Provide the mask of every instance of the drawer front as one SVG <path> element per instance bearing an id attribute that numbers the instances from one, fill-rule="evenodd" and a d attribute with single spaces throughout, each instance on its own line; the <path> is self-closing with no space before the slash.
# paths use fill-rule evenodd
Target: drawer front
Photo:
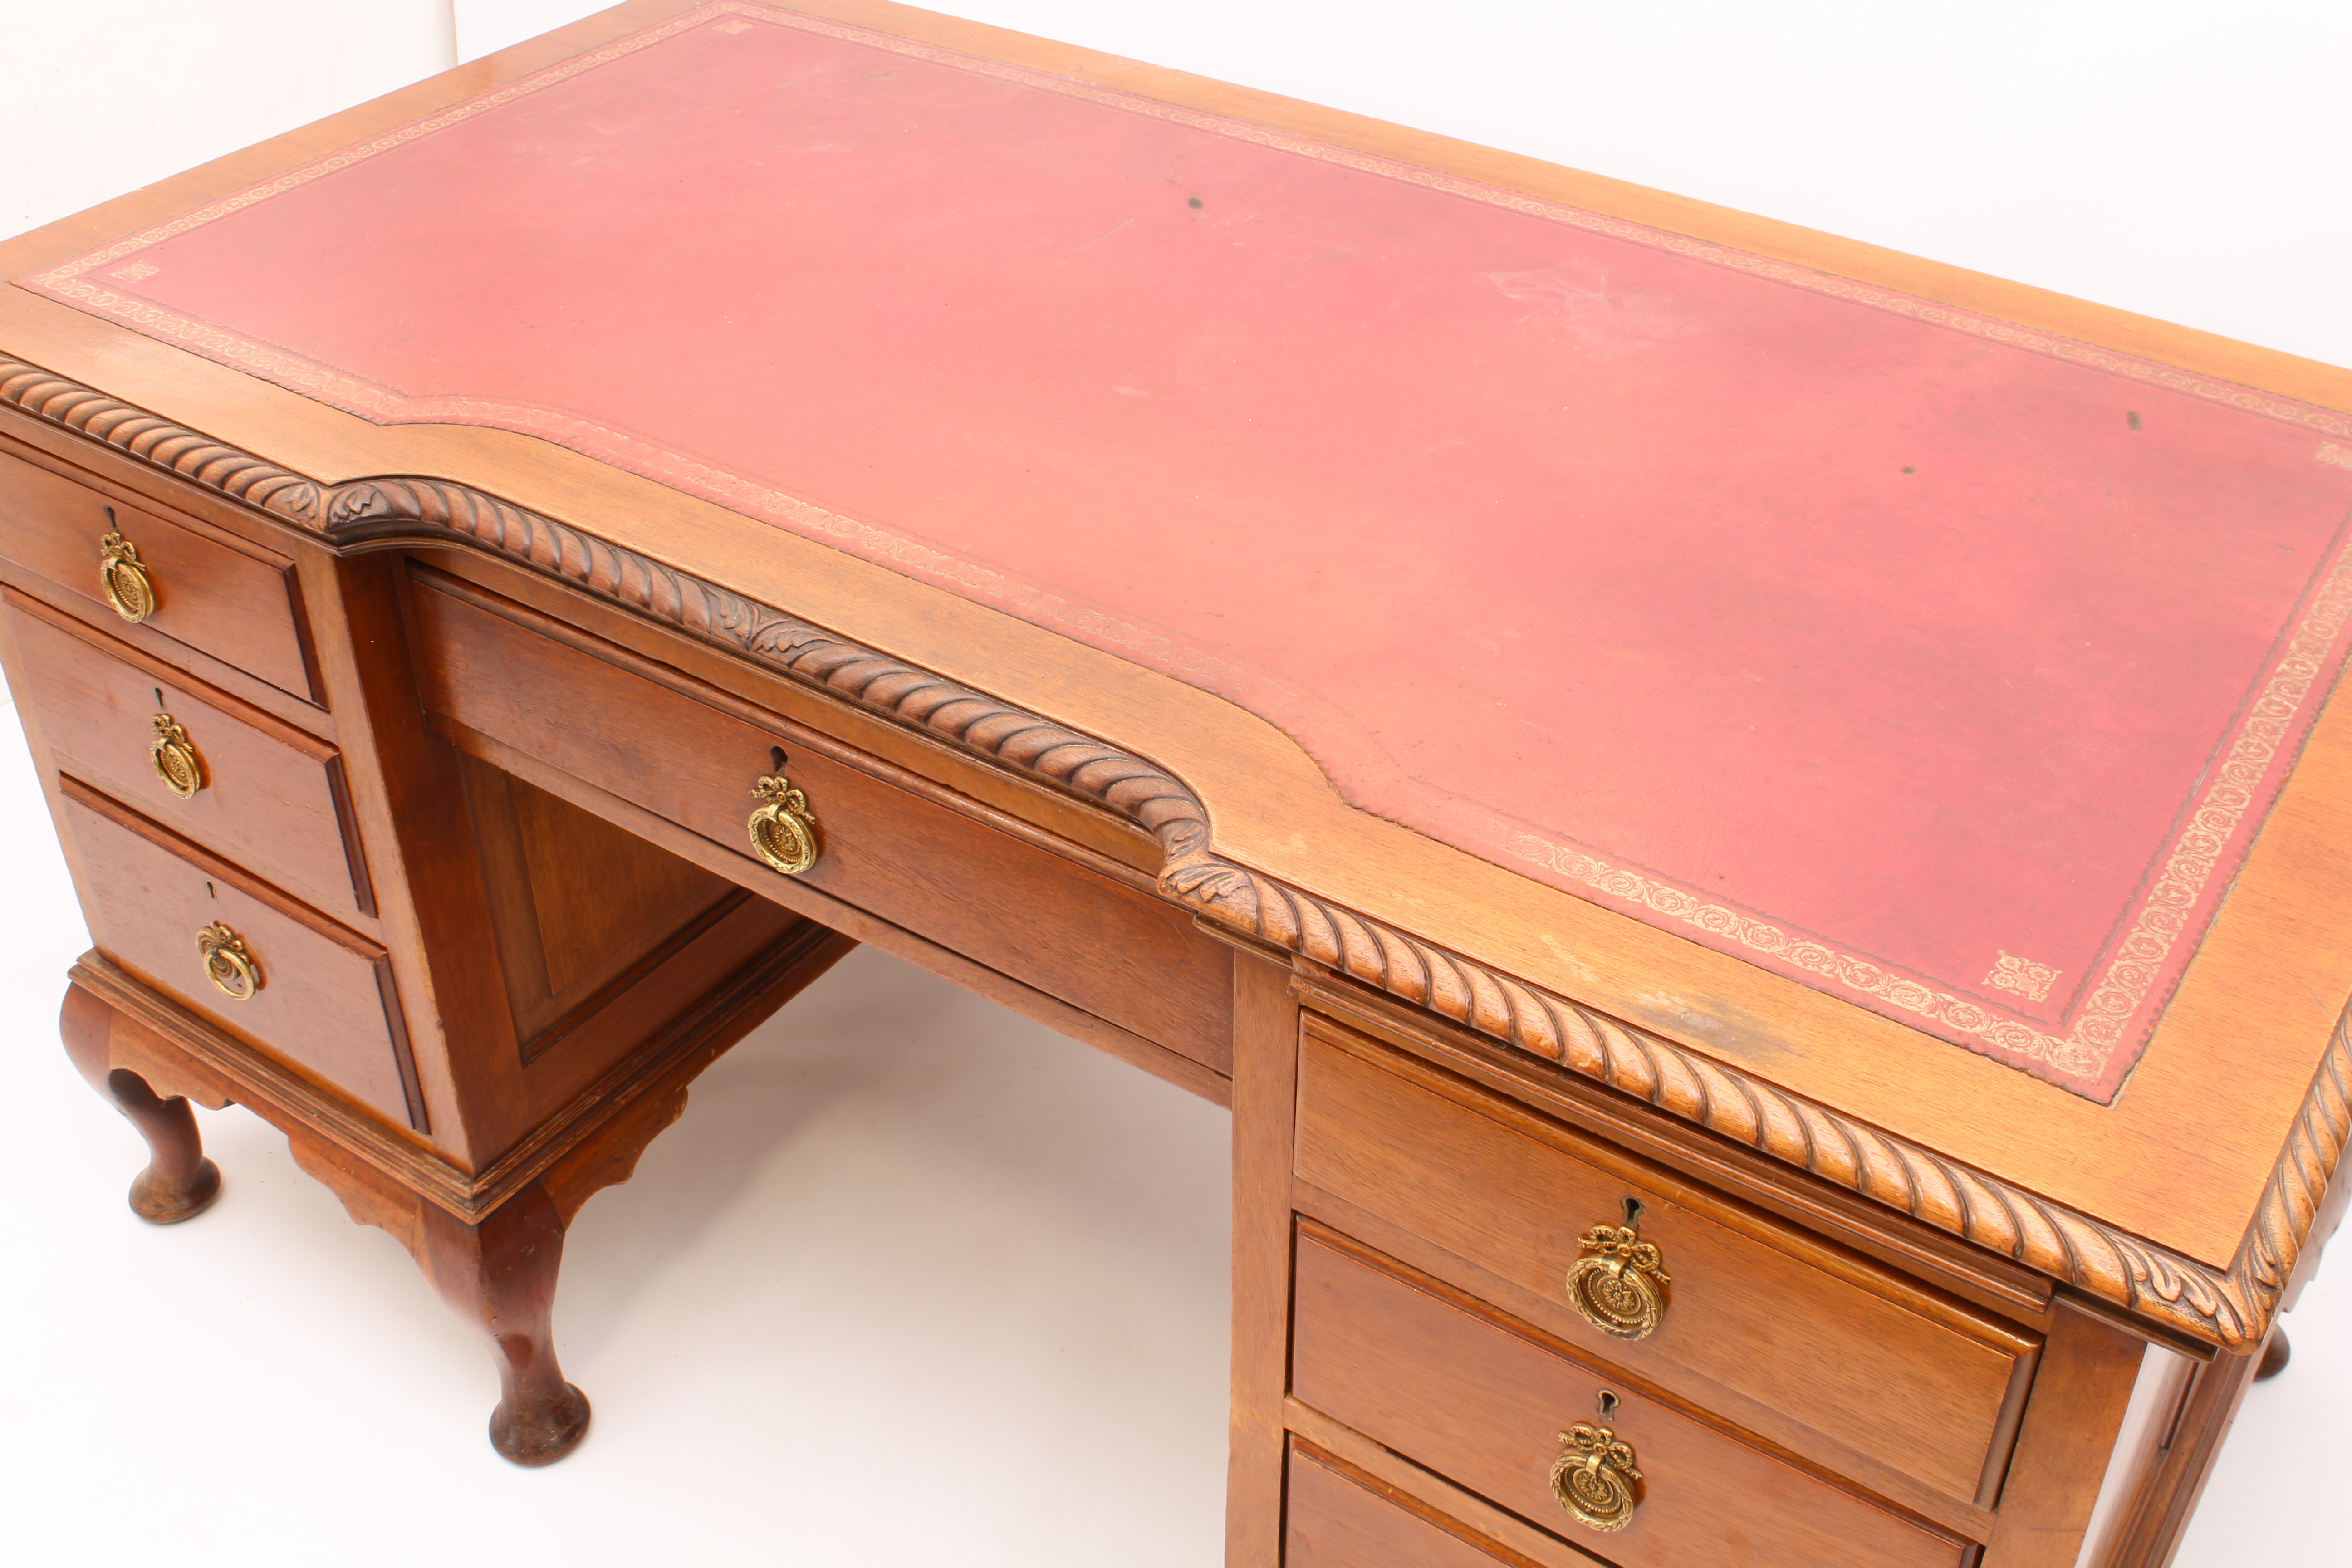
<path id="1" fill-rule="evenodd" d="M 42 734 L 63 767 L 164 825 L 335 914 L 373 915 L 374 910 L 336 750 L 13 593 L 6 593 L 7 621 L 27 672 L 29 700 Z M 160 712 L 178 726 L 196 763 L 194 793 L 184 798 L 159 775 L 153 758 Z"/>
<path id="2" fill-rule="evenodd" d="M 118 963 L 220 1026 L 256 1043 L 394 1122 L 425 1131 L 422 1101 L 388 963 L 382 949 L 168 833 L 69 775 L 61 778 L 67 826 L 76 847 L 92 906 L 88 912 L 99 946 Z M 217 922 L 237 936 L 260 984 L 247 997 L 233 1000 L 211 981 L 197 937 Z"/>
<path id="3" fill-rule="evenodd" d="M 1228 949 L 1196 930 L 1185 910 L 864 770 L 847 747 L 783 720 L 760 725 L 626 668 L 577 632 L 578 646 L 419 580 L 414 602 L 427 710 L 704 837 L 773 877 L 753 856 L 746 825 L 756 806 L 753 782 L 775 770 L 771 752 L 781 742 L 789 753 L 784 770 L 817 818 L 821 853 L 799 880 L 1229 1076 L 1232 966 Z"/>
<path id="4" fill-rule="evenodd" d="M 1300 1060 L 1296 1171 L 1301 1178 L 1554 1305 L 1542 1327 L 1638 1374 L 1707 1401 L 1686 1372 L 1768 1405 L 1962 1502 L 1976 1502 L 1995 1484 L 2039 1343 L 2035 1335 L 1941 1297 L 1754 1212 L 1310 1017 Z M 1591 1227 L 1622 1223 L 1625 1197 L 1640 1203 L 1639 1237 L 1661 1251 L 1665 1309 L 1645 1338 L 1622 1339 L 1591 1325 L 1570 1302 L 1566 1276 L 1587 1254 L 1580 1240 Z M 1477 1279 L 1459 1282 L 1483 1295 Z"/>
<path id="5" fill-rule="evenodd" d="M 1489 1552 L 1413 1510 L 1325 1466 L 1312 1451 L 1294 1443 L 1289 1458 L 1284 1533 L 1284 1568 L 1516 1568 L 1523 1560 Z"/>
<path id="6" fill-rule="evenodd" d="M 1301 1228 L 1296 1256 L 1292 1390 L 1299 1399 L 1396 1452 L 1576 1545 L 1629 1568 L 1726 1563 L 1816 1568 L 1958 1568 L 1967 1546 L 1631 1387 L 1606 1363 L 1591 1363 L 1425 1280 L 1411 1280 L 1340 1239 Z M 1633 1450 L 1636 1503 L 1623 1527 L 1604 1533 L 1578 1521 L 1555 1498 L 1551 1478 L 1567 1433 L 1579 1425 L 1606 1427 Z M 1616 1397 L 1605 1422 L 1600 1413 L 1604 1392 Z"/>
<path id="7" fill-rule="evenodd" d="M 142 625 L 307 701 L 319 701 L 310 670 L 296 581 L 289 565 L 217 536 L 118 501 L 19 459 L 0 455 L 0 554 L 87 601 L 86 607 L 116 617 L 100 584 L 101 540 L 117 531 L 135 549 L 139 565 L 153 589 L 153 609 Z"/>

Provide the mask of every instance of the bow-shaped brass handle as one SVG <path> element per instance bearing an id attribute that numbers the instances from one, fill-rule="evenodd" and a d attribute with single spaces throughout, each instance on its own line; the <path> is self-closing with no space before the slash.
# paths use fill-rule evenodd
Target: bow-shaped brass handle
<path id="1" fill-rule="evenodd" d="M 1586 1255 L 1568 1269 L 1565 1281 L 1570 1302 L 1588 1323 L 1615 1337 L 1629 1340 L 1643 1339 L 1657 1328 L 1669 1303 L 1666 1289 L 1671 1283 L 1659 1247 L 1640 1238 L 1630 1203 L 1627 1225 L 1598 1225 L 1586 1232 L 1580 1241 Z"/>
<path id="2" fill-rule="evenodd" d="M 806 872 L 815 863 L 820 850 L 816 820 L 803 792 L 792 786 L 785 776 L 781 773 L 759 778 L 751 792 L 765 804 L 751 813 L 747 825 L 751 842 L 759 857 L 774 869 L 792 876 Z"/>
<path id="3" fill-rule="evenodd" d="M 150 756 L 154 772 L 172 794 L 182 799 L 189 799 L 205 787 L 205 782 L 201 763 L 186 731 L 167 712 L 158 712 L 153 719 L 154 737 L 151 742 Z"/>
<path id="4" fill-rule="evenodd" d="M 159 600 L 144 564 L 139 561 L 136 546 L 119 531 L 110 531 L 100 539 L 100 583 L 106 600 L 121 617 L 132 624 L 142 623 L 154 613 Z"/>
<path id="5" fill-rule="evenodd" d="M 236 1002 L 251 999 L 265 984 L 258 965 L 246 950 L 242 938 L 224 923 L 215 921 L 197 934 L 196 945 L 211 983 L 224 994 Z"/>
<path id="6" fill-rule="evenodd" d="M 1629 1524 L 1640 1500 L 1638 1486 L 1642 1479 L 1632 1447 L 1617 1439 L 1612 1428 L 1579 1423 L 1559 1436 L 1565 1449 L 1550 1469 L 1550 1486 L 1557 1500 L 1576 1521 L 1597 1531 L 1616 1531 Z"/>

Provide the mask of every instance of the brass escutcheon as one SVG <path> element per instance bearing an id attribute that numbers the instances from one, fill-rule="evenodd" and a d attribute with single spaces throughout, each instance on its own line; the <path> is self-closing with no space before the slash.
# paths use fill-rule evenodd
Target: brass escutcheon
<path id="1" fill-rule="evenodd" d="M 1597 1531 L 1616 1531 L 1629 1525 L 1640 1500 L 1638 1487 L 1643 1479 L 1632 1447 L 1617 1439 L 1612 1427 L 1580 1423 L 1558 1436 L 1565 1449 L 1550 1469 L 1550 1485 L 1556 1500 L 1577 1521 Z"/>
<path id="2" fill-rule="evenodd" d="M 792 876 L 804 873 L 814 866 L 820 851 L 816 820 L 803 792 L 792 786 L 783 773 L 761 777 L 752 788 L 753 795 L 765 803 L 750 816 L 747 826 L 752 846 L 760 857 L 774 869 Z"/>
<path id="3" fill-rule="evenodd" d="M 191 798 L 206 785 L 202 765 L 185 730 L 167 712 L 158 712 L 153 719 L 154 735 L 150 747 L 151 762 L 155 773 L 171 793 L 183 800 Z"/>
<path id="4" fill-rule="evenodd" d="M 1569 1268 L 1564 1281 L 1570 1302 L 1588 1323 L 1615 1337 L 1629 1340 L 1643 1339 L 1658 1327 L 1668 1304 L 1666 1287 L 1672 1283 L 1656 1245 L 1641 1240 L 1629 1211 L 1627 1225 L 1599 1225 L 1585 1232 L 1580 1242 L 1586 1254 Z"/>
<path id="5" fill-rule="evenodd" d="M 143 622 L 156 611 L 158 600 L 153 584 L 138 555 L 136 546 L 118 531 L 109 531 L 100 541 L 101 554 L 99 565 L 100 581 L 106 600 L 123 620 L 135 624 Z"/>
<path id="6" fill-rule="evenodd" d="M 250 1000 L 265 984 L 259 966 L 247 951 L 242 939 L 223 922 L 215 921 L 197 934 L 196 946 L 211 983 L 225 995 L 236 1001 Z"/>

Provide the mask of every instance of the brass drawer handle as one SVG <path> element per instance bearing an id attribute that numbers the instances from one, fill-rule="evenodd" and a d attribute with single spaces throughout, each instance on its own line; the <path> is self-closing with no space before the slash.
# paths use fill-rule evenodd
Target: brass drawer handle
<path id="1" fill-rule="evenodd" d="M 206 784 L 202 765 L 185 729 L 167 712 L 158 712 L 153 719 L 154 735 L 150 750 L 151 763 L 157 775 L 173 795 L 184 800 L 193 798 Z"/>
<path id="2" fill-rule="evenodd" d="M 243 940 L 223 922 L 215 921 L 198 933 L 195 942 L 208 978 L 217 990 L 234 1001 L 250 1000 L 265 984 L 259 966 L 247 951 Z"/>
<path id="3" fill-rule="evenodd" d="M 158 603 L 155 589 L 144 565 L 139 560 L 136 546 L 118 531 L 110 531 L 100 539 L 100 581 L 106 600 L 123 620 L 135 624 L 144 622 L 155 612 Z"/>
<path id="4" fill-rule="evenodd" d="M 1668 1304 L 1666 1287 L 1671 1284 L 1659 1247 L 1640 1238 L 1634 1219 L 1635 1206 L 1629 1200 L 1627 1223 L 1622 1226 L 1598 1225 L 1586 1232 L 1580 1242 L 1586 1254 L 1567 1271 L 1565 1284 L 1570 1302 L 1589 1324 L 1625 1341 L 1643 1339 L 1658 1327 Z"/>
<path id="5" fill-rule="evenodd" d="M 751 793 L 765 803 L 751 815 L 747 825 L 751 841 L 758 856 L 774 869 L 792 876 L 804 873 L 814 866 L 820 851 L 816 820 L 803 792 L 792 786 L 785 776 L 780 773 L 759 778 Z"/>
<path id="6" fill-rule="evenodd" d="M 1640 1500 L 1636 1485 L 1643 1480 L 1632 1447 L 1618 1440 L 1612 1427 L 1579 1423 L 1559 1436 L 1565 1449 L 1550 1469 L 1550 1486 L 1557 1500 L 1579 1522 L 1594 1531 L 1607 1532 L 1622 1530 L 1630 1523 Z"/>

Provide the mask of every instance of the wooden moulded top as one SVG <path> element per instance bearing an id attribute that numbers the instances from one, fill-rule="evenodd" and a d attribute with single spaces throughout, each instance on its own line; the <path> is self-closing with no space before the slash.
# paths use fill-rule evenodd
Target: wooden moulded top
<path id="1" fill-rule="evenodd" d="M 1170 847 L 1167 889 L 1222 918 L 2223 1343 L 2258 1331 L 2341 1141 L 2341 1113 L 2306 1115 L 2352 977 L 2328 933 L 2352 900 L 2337 772 L 2352 764 L 2351 721 L 2329 709 L 2352 601 L 2352 375 L 1562 170 L 891 5 L 631 5 L 10 244 L 0 350 L 266 460 L 290 478 L 265 504 L 341 538 L 393 503 L 292 487 L 416 475 L 404 516 L 452 527 L 447 486 L 824 627 L 1154 763 L 1194 806 L 1136 808 Z"/>

